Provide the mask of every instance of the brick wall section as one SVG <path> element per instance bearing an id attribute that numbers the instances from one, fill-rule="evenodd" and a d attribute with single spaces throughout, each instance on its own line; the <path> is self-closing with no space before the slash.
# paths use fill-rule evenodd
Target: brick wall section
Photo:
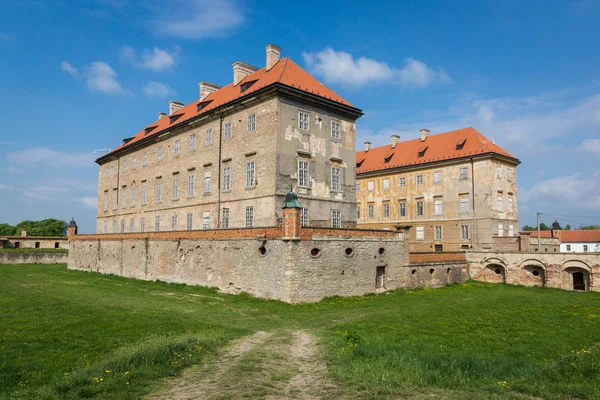
<path id="1" fill-rule="evenodd" d="M 436 252 L 418 253 L 410 252 L 409 255 L 409 260 L 410 264 L 432 263 L 436 263 L 456 261 L 466 261 L 466 252 Z"/>
<path id="2" fill-rule="evenodd" d="M 492 246 L 495 251 L 521 251 L 521 241 L 519 236 L 507 237 L 500 237 L 496 236 L 492 238 Z"/>
<path id="3" fill-rule="evenodd" d="M 391 238 L 397 236 L 397 232 L 389 230 L 354 229 L 310 227 L 305 227 L 300 230 L 301 240 L 310 240 L 314 237 L 322 236 L 343 237 L 343 238 L 356 237 Z"/>

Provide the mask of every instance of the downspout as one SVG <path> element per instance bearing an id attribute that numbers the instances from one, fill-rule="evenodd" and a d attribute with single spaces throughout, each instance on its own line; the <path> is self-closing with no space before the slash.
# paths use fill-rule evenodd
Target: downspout
<path id="1" fill-rule="evenodd" d="M 473 251 L 477 251 L 476 250 L 475 246 L 477 242 L 476 238 L 477 238 L 476 222 L 475 211 L 475 191 L 474 168 L 474 164 L 473 157 L 471 157 L 471 169 L 472 191 L 472 225 L 473 227 L 472 244 L 471 244 Z"/>
<path id="2" fill-rule="evenodd" d="M 121 171 L 120 156 L 118 156 L 117 159 L 117 200 L 116 204 L 115 217 L 119 217 L 118 216 L 120 201 L 120 189 L 121 191 L 120 184 L 120 173 Z M 120 234 L 120 222 L 119 224 L 119 228 L 118 230 Z"/>
<path id="3" fill-rule="evenodd" d="M 221 228 L 221 179 L 222 169 L 221 165 L 222 161 L 222 143 L 223 139 L 222 138 L 223 117 L 223 113 L 220 113 L 219 136 L 218 164 L 218 191 L 217 214 L 217 228 Z"/>

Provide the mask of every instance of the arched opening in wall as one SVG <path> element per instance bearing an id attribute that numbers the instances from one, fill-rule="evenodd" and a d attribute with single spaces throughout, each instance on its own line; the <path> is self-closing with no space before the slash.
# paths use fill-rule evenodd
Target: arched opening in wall
<path id="1" fill-rule="evenodd" d="M 571 287 L 564 287 L 574 290 L 581 291 L 585 291 L 589 290 L 590 284 L 590 276 L 588 271 L 582 268 L 573 267 L 565 268 L 565 272 L 568 274 L 569 286 Z"/>
<path id="2" fill-rule="evenodd" d="M 544 268 L 539 265 L 531 264 L 523 267 L 520 278 L 520 282 L 517 283 L 527 286 L 545 286 L 546 283 L 545 272 Z"/>
<path id="3" fill-rule="evenodd" d="M 573 285 L 573 289 L 576 290 L 586 290 L 586 285 L 584 272 L 578 271 L 572 273 Z"/>
<path id="4" fill-rule="evenodd" d="M 485 281 L 495 283 L 505 283 L 505 269 L 503 265 L 497 264 L 489 264 L 485 269 Z"/>
<path id="5" fill-rule="evenodd" d="M 315 248 L 311 249 L 311 256 L 314 258 L 316 258 L 320 256 L 321 252 L 319 248 Z"/>

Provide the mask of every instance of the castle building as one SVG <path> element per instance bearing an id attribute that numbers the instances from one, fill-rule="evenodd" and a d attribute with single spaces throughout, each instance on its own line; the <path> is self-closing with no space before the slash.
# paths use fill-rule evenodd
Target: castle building
<path id="1" fill-rule="evenodd" d="M 512 237 L 518 235 L 517 181 L 516 168 L 520 161 L 473 128 L 469 128 L 432 135 L 428 129 L 421 130 L 420 138 L 404 142 L 396 135 L 392 136 L 390 144 L 374 148 L 366 141 L 364 150 L 356 153 L 357 195 L 357 207 L 358 227 L 370 229 L 392 229 L 398 225 L 410 226 L 410 252 L 473 250 L 490 250 L 499 237 Z"/>
<path id="2" fill-rule="evenodd" d="M 360 110 L 319 82 L 288 58 L 280 58 L 280 48 L 271 44 L 266 47 L 266 65 L 262 69 L 239 61 L 233 62 L 233 82 L 223 87 L 205 82 L 199 83 L 199 98 L 188 105 L 173 101 L 169 102 L 169 113 L 159 113 L 159 118 L 96 161 L 99 165 L 97 225 L 96 233 L 118 233 L 274 226 L 281 224 L 282 212 L 281 206 L 292 185 L 304 207 L 301 213 L 302 224 L 318 227 L 356 227 L 355 163 L 356 121 L 362 114 Z"/>

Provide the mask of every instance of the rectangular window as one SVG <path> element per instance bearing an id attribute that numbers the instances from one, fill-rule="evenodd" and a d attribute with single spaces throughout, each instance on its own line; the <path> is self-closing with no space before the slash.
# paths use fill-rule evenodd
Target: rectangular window
<path id="1" fill-rule="evenodd" d="M 298 114 L 298 128 L 301 130 L 308 131 L 309 129 L 309 115 L 307 112 L 299 111 Z"/>
<path id="2" fill-rule="evenodd" d="M 305 226 L 305 227 L 309 225 L 309 212 L 308 208 L 304 208 L 306 207 L 302 208 L 300 213 L 301 219 L 301 226 Z"/>
<path id="3" fill-rule="evenodd" d="M 196 147 L 196 136 L 195 134 L 191 134 L 189 138 L 189 151 L 194 151 Z"/>
<path id="4" fill-rule="evenodd" d="M 423 175 L 419 174 L 420 175 L 416 175 L 416 185 L 419 186 L 423 185 Z"/>
<path id="5" fill-rule="evenodd" d="M 509 182 L 513 180 L 513 173 L 512 169 L 507 169 L 507 181 L 509 181 Z"/>
<path id="6" fill-rule="evenodd" d="M 334 228 L 341 228 L 341 214 L 340 210 L 334 209 L 332 209 L 331 212 L 331 226 Z"/>
<path id="7" fill-rule="evenodd" d="M 368 217 L 369 219 L 373 219 L 374 217 L 374 206 L 373 204 L 369 204 L 368 207 Z"/>
<path id="8" fill-rule="evenodd" d="M 461 197 L 460 200 L 460 214 L 468 214 L 469 212 L 469 199 L 466 197 Z"/>
<path id="9" fill-rule="evenodd" d="M 360 183 L 358 182 L 357 181 L 355 185 L 356 187 L 356 192 L 360 192 Z"/>
<path id="10" fill-rule="evenodd" d="M 502 171 L 501 167 L 497 167 L 497 179 L 501 179 L 502 177 Z"/>
<path id="11" fill-rule="evenodd" d="M 357 205 L 357 219 L 360 220 L 361 214 L 361 209 L 360 205 Z"/>
<path id="12" fill-rule="evenodd" d="M 369 181 L 367 185 L 368 187 L 367 186 L 368 191 L 373 191 L 374 189 L 374 183 L 373 181 Z"/>
<path id="13" fill-rule="evenodd" d="M 310 186 L 308 185 L 309 181 L 309 162 L 304 160 L 299 160 L 298 163 L 298 186 L 305 187 Z"/>
<path id="14" fill-rule="evenodd" d="M 583 252 L 588 252 L 588 245 L 583 245 Z"/>
<path id="15" fill-rule="evenodd" d="M 122 219 L 120 221 L 120 233 L 124 233 L 125 231 L 125 221 L 126 220 Z"/>
<path id="16" fill-rule="evenodd" d="M 143 157 L 142 166 L 146 166 L 148 162 L 148 154 L 145 150 L 143 153 Z"/>
<path id="17" fill-rule="evenodd" d="M 248 206 L 246 207 L 245 216 L 245 223 L 246 227 L 253 227 L 254 223 L 254 211 L 252 206 Z"/>
<path id="18" fill-rule="evenodd" d="M 186 224 L 186 229 L 188 230 L 192 230 L 193 226 L 193 213 L 187 213 Z"/>
<path id="19" fill-rule="evenodd" d="M 114 176 L 117 176 L 118 174 L 119 166 L 117 165 L 119 164 L 113 166 L 113 172 Z"/>
<path id="20" fill-rule="evenodd" d="M 231 190 L 231 167 L 226 165 L 223 169 L 223 191 L 227 191 Z"/>
<path id="21" fill-rule="evenodd" d="M 155 232 L 159 232 L 160 230 L 160 216 L 157 215 L 155 218 Z"/>
<path id="22" fill-rule="evenodd" d="M 204 193 L 207 194 L 211 192 L 211 173 L 212 172 L 208 171 L 204 173 Z"/>
<path id="23" fill-rule="evenodd" d="M 188 197 L 190 197 L 194 196 L 195 192 L 195 187 L 194 189 L 195 181 L 195 176 L 193 175 L 189 175 L 188 178 Z"/>
<path id="24" fill-rule="evenodd" d="M 443 204 L 442 199 L 435 199 L 434 202 L 434 214 L 437 215 L 442 215 L 443 211 Z"/>
<path id="25" fill-rule="evenodd" d="M 212 129 L 210 128 L 211 129 L 207 129 L 206 134 L 205 144 L 207 145 L 211 145 L 212 143 Z"/>
<path id="26" fill-rule="evenodd" d="M 463 224 L 462 226 L 461 224 L 461 240 L 468 240 L 469 238 L 469 225 L 467 225 Z"/>
<path id="27" fill-rule="evenodd" d="M 438 225 L 434 227 L 435 235 L 435 240 L 442 240 L 442 226 Z"/>
<path id="28" fill-rule="evenodd" d="M 126 192 L 126 188 L 122 188 L 121 193 L 122 191 L 121 198 L 121 208 L 126 208 L 127 204 Z"/>
<path id="29" fill-rule="evenodd" d="M 248 115 L 248 132 L 255 132 L 256 130 L 256 115 L 255 113 Z"/>
<path id="30" fill-rule="evenodd" d="M 377 289 L 382 288 L 384 287 L 385 275 L 385 267 L 376 267 L 376 277 L 375 288 Z"/>
<path id="31" fill-rule="evenodd" d="M 566 245 L 566 249 L 567 251 L 571 251 L 571 245 Z"/>
<path id="32" fill-rule="evenodd" d="M 434 184 L 438 184 L 442 182 L 442 176 L 441 172 L 434 172 Z"/>
<path id="33" fill-rule="evenodd" d="M 181 147 L 180 142 L 180 140 L 176 140 L 174 143 L 174 156 L 179 156 L 180 154 Z"/>
<path id="34" fill-rule="evenodd" d="M 383 202 L 383 217 L 385 218 L 389 218 L 390 216 L 390 206 L 389 202 L 385 202 L 384 204 Z"/>
<path id="35" fill-rule="evenodd" d="M 255 162 L 253 161 L 247 161 L 246 164 L 246 187 L 251 187 L 255 186 Z"/>
<path id="36" fill-rule="evenodd" d="M 231 139 L 232 137 L 232 126 L 231 122 L 228 122 L 224 124 L 224 139 L 227 140 Z"/>
<path id="37" fill-rule="evenodd" d="M 132 233 L 134 232 L 134 220 L 132 217 L 130 220 L 129 228 L 129 232 Z"/>
<path id="38" fill-rule="evenodd" d="M 108 194 L 105 193 L 103 196 L 103 209 L 104 211 L 108 211 Z"/>
<path id="39" fill-rule="evenodd" d="M 424 227 L 422 226 L 417 226 L 416 229 L 416 240 L 424 240 Z"/>
<path id="40" fill-rule="evenodd" d="M 126 172 L 127 170 L 127 164 L 128 164 L 127 160 L 123 160 L 123 172 Z"/>
<path id="41" fill-rule="evenodd" d="M 500 196 L 497 196 L 498 213 L 503 213 L 503 197 L 499 195 Z"/>
<path id="42" fill-rule="evenodd" d="M 406 217 L 406 203 L 405 201 L 401 201 L 399 204 L 399 216 L 402 217 Z"/>
<path id="43" fill-rule="evenodd" d="M 513 213 L 513 199 L 514 198 L 510 197 L 508 199 L 508 211 L 509 213 Z"/>
<path id="44" fill-rule="evenodd" d="M 135 205 L 135 189 L 133 186 L 130 190 L 130 207 L 134 207 Z"/>
<path id="45" fill-rule="evenodd" d="M 416 215 L 419 216 L 423 216 L 424 214 L 424 205 L 423 200 L 417 200 L 416 203 Z"/>
<path id="46" fill-rule="evenodd" d="M 230 213 L 230 209 L 228 208 L 223 208 L 222 213 L 222 228 L 226 228 L 225 229 L 229 228 Z"/>
<path id="47" fill-rule="evenodd" d="M 163 156 L 163 147 L 161 146 L 162 147 L 158 147 L 157 153 L 157 157 L 159 161 L 162 160 Z"/>
<path id="48" fill-rule="evenodd" d="M 384 179 L 382 183 L 383 185 L 383 189 L 389 189 L 390 185 L 390 183 L 389 179 Z"/>
<path id="49" fill-rule="evenodd" d="M 108 177 L 109 175 L 109 169 L 107 165 L 105 168 L 105 177 Z"/>
<path id="50" fill-rule="evenodd" d="M 406 187 L 406 178 L 404 177 L 400 177 L 399 180 L 399 186 L 402 187 Z"/>
<path id="51" fill-rule="evenodd" d="M 118 206 L 118 195 L 117 190 L 114 190 L 113 193 L 113 210 L 117 210 Z"/>
<path id="52" fill-rule="evenodd" d="M 509 230 L 508 234 L 510 237 L 514 236 L 514 227 L 513 225 L 509 225 Z"/>
<path id="53" fill-rule="evenodd" d="M 501 222 L 499 225 L 498 223 L 498 236 L 501 237 L 503 236 L 503 230 L 504 232 L 503 225 Z"/>
<path id="54" fill-rule="evenodd" d="M 141 203 L 142 205 L 146 205 L 146 186 L 144 183 L 141 188 Z"/>
<path id="55" fill-rule="evenodd" d="M 461 167 L 460 169 L 460 173 L 459 177 L 461 180 L 464 179 L 468 179 L 468 168 L 466 167 Z"/>
<path id="56" fill-rule="evenodd" d="M 173 214 L 171 218 L 171 229 L 172 231 L 176 231 L 177 229 L 177 214 Z"/>
<path id="57" fill-rule="evenodd" d="M 131 167 L 133 169 L 131 170 L 136 169 L 137 163 L 137 157 L 134 156 L 132 159 Z"/>
<path id="58" fill-rule="evenodd" d="M 210 213 L 209 211 L 205 211 L 203 214 L 203 229 L 210 229 Z"/>
<path id="59" fill-rule="evenodd" d="M 178 200 L 178 182 L 179 182 L 177 178 L 176 177 L 173 181 L 172 194 L 172 199 L 174 200 Z"/>
<path id="60" fill-rule="evenodd" d="M 144 232 L 145 230 L 145 217 L 141 217 L 140 220 L 140 232 Z"/>
<path id="61" fill-rule="evenodd" d="M 156 202 L 161 202 L 162 198 L 162 186 L 161 182 L 157 182 L 156 185 Z"/>
<path id="62" fill-rule="evenodd" d="M 108 228 L 107 227 L 107 221 L 103 221 L 103 233 L 107 233 Z"/>
<path id="63" fill-rule="evenodd" d="M 340 181 L 341 169 L 337 167 L 331 167 L 331 182 L 332 182 L 331 186 L 331 190 L 334 191 L 340 191 L 341 189 Z"/>
<path id="64" fill-rule="evenodd" d="M 112 233 L 116 233 L 116 222 L 114 219 L 112 222 Z"/>
<path id="65" fill-rule="evenodd" d="M 335 121 L 332 121 L 331 124 L 331 137 L 334 139 L 339 139 L 341 138 L 341 134 L 340 123 Z"/>

